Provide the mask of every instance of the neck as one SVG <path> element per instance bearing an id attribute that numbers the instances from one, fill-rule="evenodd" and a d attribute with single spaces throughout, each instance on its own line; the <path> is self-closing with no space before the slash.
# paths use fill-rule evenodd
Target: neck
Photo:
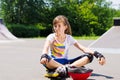
<path id="1" fill-rule="evenodd" d="M 63 38 L 67 37 L 66 36 L 66 34 L 56 34 L 56 37 Z"/>
<path id="2" fill-rule="evenodd" d="M 64 42 L 66 38 L 66 34 L 56 34 L 56 38 L 55 39 L 61 43 L 63 43 Z"/>

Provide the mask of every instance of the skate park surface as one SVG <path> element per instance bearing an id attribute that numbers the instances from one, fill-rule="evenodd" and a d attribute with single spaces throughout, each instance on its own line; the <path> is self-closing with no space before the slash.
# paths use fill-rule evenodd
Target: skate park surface
<path id="1" fill-rule="evenodd" d="M 45 68 L 39 63 L 40 56 L 42 51 L 45 40 L 45 38 L 39 39 L 35 39 L 30 38 L 32 39 L 28 39 L 12 40 L 0 41 L 0 80 L 49 80 L 49 79 L 44 77 L 44 75 L 46 72 Z M 116 53 L 114 54 L 113 52 L 111 53 L 104 52 L 105 53 L 101 53 L 106 57 L 106 64 L 103 66 L 99 65 L 98 61 L 95 57 L 93 61 L 93 62 L 85 66 L 94 70 L 92 74 L 88 79 L 89 80 L 120 80 L 120 62 L 120 53 Z M 72 58 L 82 54 L 82 52 L 77 49 L 73 47 L 69 47 L 71 48 L 69 52 L 69 58 Z M 95 40 L 78 40 L 78 42 L 85 46 L 87 46 L 91 44 Z M 70 78 L 66 79 L 69 80 L 73 80 Z M 102 52 L 104 51 L 100 51 Z"/>

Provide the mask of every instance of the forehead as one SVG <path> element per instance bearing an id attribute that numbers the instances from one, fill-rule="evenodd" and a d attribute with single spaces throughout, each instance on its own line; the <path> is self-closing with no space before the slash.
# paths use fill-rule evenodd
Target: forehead
<path id="1" fill-rule="evenodd" d="M 63 22 L 59 22 L 55 24 L 54 25 L 54 26 L 59 25 L 64 25 L 64 23 Z"/>
<path id="2" fill-rule="evenodd" d="M 60 24 L 64 24 L 64 22 L 65 22 L 63 18 L 55 18 L 53 21 L 53 25 Z"/>

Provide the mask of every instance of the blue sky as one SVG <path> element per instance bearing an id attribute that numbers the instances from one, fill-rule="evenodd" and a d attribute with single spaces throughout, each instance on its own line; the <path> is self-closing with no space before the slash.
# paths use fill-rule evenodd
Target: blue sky
<path id="1" fill-rule="evenodd" d="M 120 0 L 106 0 L 108 1 L 112 1 L 112 5 L 111 6 L 116 9 L 118 9 L 120 4 Z"/>

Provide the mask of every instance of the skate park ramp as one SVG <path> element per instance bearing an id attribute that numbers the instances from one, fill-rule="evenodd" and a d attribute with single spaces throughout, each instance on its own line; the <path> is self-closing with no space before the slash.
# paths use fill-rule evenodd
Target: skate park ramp
<path id="1" fill-rule="evenodd" d="M 116 18 L 118 19 L 114 19 L 114 26 L 113 26 L 99 38 L 88 46 L 89 47 L 93 49 L 94 51 L 94 49 L 101 52 L 106 53 L 120 53 L 120 18 Z"/>
<path id="2" fill-rule="evenodd" d="M 18 40 L 20 40 L 12 34 L 7 28 L 5 25 L 0 23 L 0 42 L 8 42 Z"/>

